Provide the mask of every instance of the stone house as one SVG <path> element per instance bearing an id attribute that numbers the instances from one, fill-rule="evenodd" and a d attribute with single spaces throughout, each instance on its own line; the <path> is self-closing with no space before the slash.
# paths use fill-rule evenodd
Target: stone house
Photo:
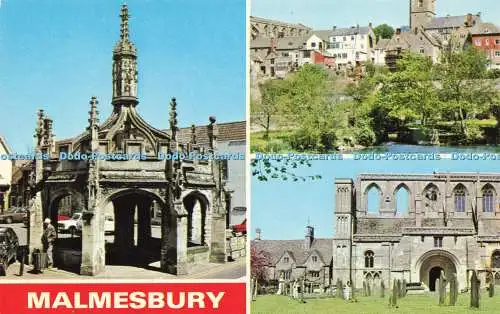
<path id="1" fill-rule="evenodd" d="M 360 27 L 359 25 L 348 28 L 341 28 L 333 27 L 328 36 L 329 40 L 327 50 L 328 53 L 334 57 L 338 69 L 352 68 L 359 63 L 373 62 L 375 57 L 375 48 L 376 38 L 372 28 L 371 22 L 368 26 Z"/>
<path id="2" fill-rule="evenodd" d="M 332 276 L 332 239 L 326 239 L 314 238 L 314 228 L 307 225 L 305 238 L 301 240 L 267 240 L 261 239 L 261 234 L 259 230 L 255 239 L 251 242 L 251 246 L 255 248 L 259 253 L 267 253 L 270 257 L 270 265 L 266 266 L 270 280 L 279 280 L 286 283 L 291 282 L 297 279 L 305 278 L 310 285 L 312 289 L 318 289 L 323 287 L 327 287 L 331 284 Z"/>
<path id="3" fill-rule="evenodd" d="M 492 23 L 481 23 L 474 26 L 471 31 L 472 40 L 472 44 L 476 47 L 484 52 L 488 58 L 489 62 L 490 69 L 500 69 L 500 27 Z"/>

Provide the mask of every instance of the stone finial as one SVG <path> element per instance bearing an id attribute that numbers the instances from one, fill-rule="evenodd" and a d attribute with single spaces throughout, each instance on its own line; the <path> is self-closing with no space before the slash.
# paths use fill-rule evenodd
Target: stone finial
<path id="1" fill-rule="evenodd" d="M 53 143 L 53 136 L 54 138 L 53 129 L 53 121 L 50 117 L 46 116 L 43 121 L 44 125 L 44 144 L 47 145 L 52 145 Z"/>
<path id="2" fill-rule="evenodd" d="M 196 144 L 196 126 L 193 124 L 192 123 L 191 130 L 191 144 Z"/>
<path id="3" fill-rule="evenodd" d="M 210 146 L 210 148 L 215 149 L 216 147 L 217 139 L 218 135 L 218 131 L 216 123 L 216 117 L 214 116 L 210 116 L 209 119 L 210 124 L 208 125 L 207 130 Z"/>
<path id="4" fill-rule="evenodd" d="M 177 124 L 177 115 L 176 108 L 177 106 L 176 99 L 175 97 L 171 99 L 170 106 L 170 120 L 169 120 L 172 137 L 172 140 L 176 141 L 176 134 L 178 129 Z"/>
<path id="5" fill-rule="evenodd" d="M 130 16 L 128 12 L 128 8 L 126 4 L 123 4 L 122 6 L 120 15 L 121 19 L 121 29 L 120 36 L 122 40 L 124 40 L 128 39 L 128 20 Z"/>
<path id="6" fill-rule="evenodd" d="M 91 127 L 96 125 L 99 123 L 99 119 L 98 116 L 99 112 L 97 109 L 98 101 L 96 97 L 97 96 L 92 96 L 92 97 L 89 103 L 90 105 L 89 117 L 88 121 L 89 123 L 89 127 Z"/>
<path id="7" fill-rule="evenodd" d="M 44 110 L 40 109 L 39 110 L 37 114 L 38 116 L 37 122 L 37 126 L 35 130 L 34 139 L 35 137 L 37 141 L 36 144 L 38 147 L 42 145 L 43 143 L 43 137 L 45 132 L 44 127 Z"/>

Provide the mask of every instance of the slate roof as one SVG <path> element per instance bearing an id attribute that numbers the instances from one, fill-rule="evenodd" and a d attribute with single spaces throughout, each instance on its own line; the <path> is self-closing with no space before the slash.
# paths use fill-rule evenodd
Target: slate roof
<path id="1" fill-rule="evenodd" d="M 467 15 L 462 15 L 460 16 L 455 16 L 437 17 L 433 19 L 428 23 L 430 24 L 425 25 L 425 29 L 437 29 L 452 28 L 456 28 L 462 26 L 464 26 L 467 19 Z M 476 15 L 472 15 L 472 20 L 477 23 L 481 21 L 480 17 Z"/>
<path id="2" fill-rule="evenodd" d="M 317 36 L 324 41 L 330 42 L 329 41 L 330 36 L 332 36 L 332 30 L 313 30 L 311 35 L 315 35 Z"/>
<path id="3" fill-rule="evenodd" d="M 304 44 L 311 35 L 307 35 L 305 36 L 298 36 L 278 38 L 274 39 L 275 41 L 275 45 L 277 50 L 294 50 L 303 48 Z M 250 46 L 251 49 L 262 48 L 271 48 L 271 38 L 258 38 L 251 41 Z"/>
<path id="4" fill-rule="evenodd" d="M 221 142 L 230 141 L 235 141 L 246 140 L 246 121 L 236 121 L 238 122 L 221 123 L 217 124 L 218 132 L 218 136 L 217 140 Z M 207 132 L 207 126 L 206 125 L 202 126 L 196 126 L 195 131 L 197 144 L 204 145 L 209 143 Z M 177 140 L 181 143 L 186 143 L 190 141 L 191 137 L 191 127 L 186 127 L 184 128 L 180 128 L 177 134 Z"/>
<path id="5" fill-rule="evenodd" d="M 302 265 L 305 263 L 310 253 L 310 251 L 304 249 L 304 239 L 299 240 L 251 240 L 251 246 L 256 248 L 257 252 L 267 252 L 270 256 L 272 265 L 275 265 L 287 250 L 293 257 L 297 265 Z M 310 250 L 316 250 L 324 262 L 328 264 L 332 260 L 333 244 L 333 239 L 317 238 L 319 239 L 314 239 Z"/>
<path id="6" fill-rule="evenodd" d="M 479 23 L 474 26 L 471 30 L 471 34 L 474 35 L 483 35 L 500 34 L 500 27 L 492 23 Z"/>
<path id="7" fill-rule="evenodd" d="M 379 39 L 379 40 L 376 45 L 375 49 L 385 50 L 390 40 L 391 39 Z"/>
<path id="8" fill-rule="evenodd" d="M 331 36 L 347 36 L 359 34 L 362 35 L 368 34 L 370 31 L 370 27 L 366 26 L 365 27 L 361 27 L 339 28 L 332 29 L 330 37 Z"/>

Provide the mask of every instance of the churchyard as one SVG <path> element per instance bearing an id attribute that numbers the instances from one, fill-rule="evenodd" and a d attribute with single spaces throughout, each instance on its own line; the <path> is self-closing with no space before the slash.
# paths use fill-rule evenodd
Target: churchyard
<path id="1" fill-rule="evenodd" d="M 305 280 L 296 280 L 289 284 L 281 284 L 277 294 L 257 295 L 258 284 L 253 283 L 252 313 L 364 313 L 368 314 L 389 313 L 409 313 L 413 314 L 426 313 L 451 313 L 455 314 L 464 313 L 500 313 L 500 293 L 495 294 L 495 287 L 494 282 L 490 282 L 487 286 L 482 288 L 475 271 L 470 279 L 470 288 L 462 291 L 458 290 L 458 281 L 455 274 L 445 277 L 443 270 L 435 285 L 435 291 L 429 291 L 409 285 L 403 280 L 393 280 L 389 290 L 383 280 L 378 286 L 372 282 L 364 281 L 362 289 L 352 289 L 350 283 L 344 284 L 338 279 L 334 287 L 320 291 L 313 291 L 307 288 Z"/>

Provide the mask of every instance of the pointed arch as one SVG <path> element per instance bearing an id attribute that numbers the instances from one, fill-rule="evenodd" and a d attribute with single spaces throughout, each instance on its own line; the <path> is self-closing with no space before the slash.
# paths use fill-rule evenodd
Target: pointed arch
<path id="1" fill-rule="evenodd" d="M 453 196 L 455 212 L 465 212 L 466 210 L 467 198 L 468 192 L 466 188 L 462 183 L 459 183 L 454 187 L 453 192 Z"/>
<path id="2" fill-rule="evenodd" d="M 366 189 L 364 195 L 367 213 L 375 213 L 373 214 L 379 213 L 381 207 L 382 197 L 382 191 L 378 184 L 374 183 L 369 184 Z"/>
<path id="3" fill-rule="evenodd" d="M 410 211 L 411 192 L 408 186 L 404 183 L 400 183 L 395 189 L 393 193 L 393 198 L 395 202 L 396 215 L 406 214 Z"/>
<path id="4" fill-rule="evenodd" d="M 484 212 L 489 212 L 491 213 L 495 211 L 496 199 L 496 191 L 494 187 L 489 183 L 486 183 L 481 190 L 482 198 L 483 213 Z"/>

